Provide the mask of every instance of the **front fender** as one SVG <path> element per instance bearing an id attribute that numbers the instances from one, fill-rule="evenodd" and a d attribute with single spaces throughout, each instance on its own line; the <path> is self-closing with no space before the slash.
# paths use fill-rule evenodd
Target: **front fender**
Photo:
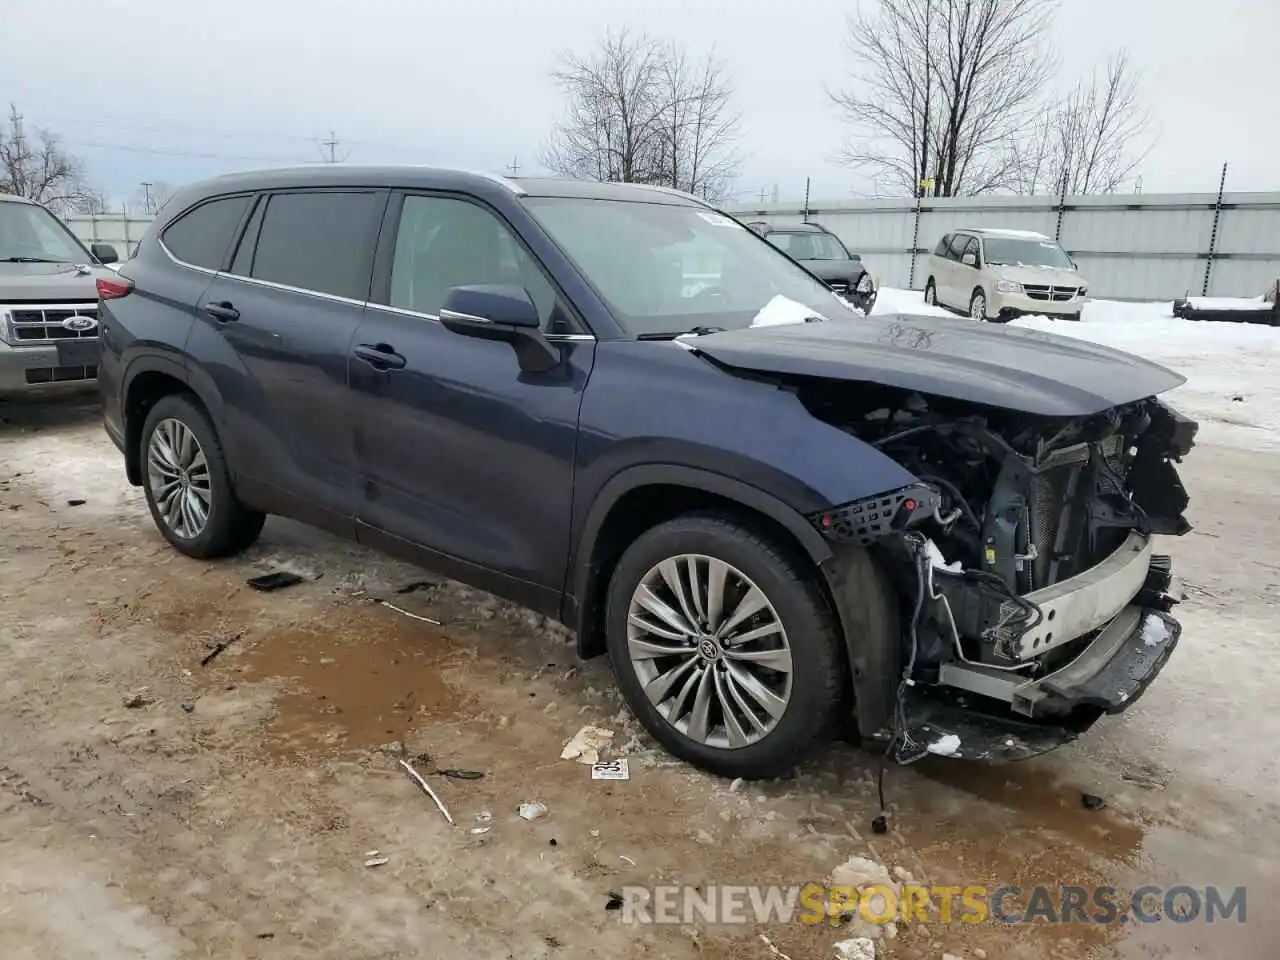
<path id="1" fill-rule="evenodd" d="M 736 376 L 675 342 L 601 341 L 581 409 L 565 605 L 561 618 L 580 629 L 580 642 L 590 647 L 596 572 L 593 563 L 599 531 L 613 506 L 629 492 L 645 485 L 671 484 L 706 491 L 759 512 L 789 531 L 818 567 L 830 560 L 831 547 L 806 519 L 809 515 L 914 483 L 914 475 L 872 446 L 814 417 L 786 386 L 766 379 Z"/>

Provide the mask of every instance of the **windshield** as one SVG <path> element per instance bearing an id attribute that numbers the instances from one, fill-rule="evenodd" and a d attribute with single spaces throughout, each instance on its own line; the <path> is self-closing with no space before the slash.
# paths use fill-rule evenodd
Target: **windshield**
<path id="1" fill-rule="evenodd" d="M 85 263 L 90 259 L 87 253 L 51 213 L 38 205 L 0 200 L 0 262 L 38 262 Z"/>
<path id="2" fill-rule="evenodd" d="M 1048 267 L 1071 270 L 1073 266 L 1068 256 L 1057 243 L 1045 240 L 993 237 L 985 237 L 983 241 L 985 261 L 989 264 L 997 264 Z"/>
<path id="3" fill-rule="evenodd" d="M 699 206 L 546 197 L 525 199 L 530 211 L 597 289 L 626 330 L 635 335 L 675 334 L 701 328 L 735 329 L 765 322 L 762 312 L 772 302 L 771 317 L 781 308 L 811 312 L 830 320 L 859 316 L 833 293 L 737 221 Z"/>
<path id="4" fill-rule="evenodd" d="M 775 231 L 766 235 L 767 241 L 797 260 L 821 260 L 825 261 L 850 259 L 846 250 L 834 235 L 811 232 L 783 232 Z"/>

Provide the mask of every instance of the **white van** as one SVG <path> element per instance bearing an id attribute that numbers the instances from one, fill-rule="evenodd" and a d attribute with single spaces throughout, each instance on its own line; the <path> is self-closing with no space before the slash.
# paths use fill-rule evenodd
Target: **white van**
<path id="1" fill-rule="evenodd" d="M 973 319 L 1004 323 L 1015 317 L 1033 314 L 1078 321 L 1087 295 L 1087 282 L 1079 275 L 1072 260 L 1057 242 L 1042 234 L 1029 231 L 990 229 L 963 229 L 945 235 L 929 258 L 929 273 L 924 293 L 926 302 L 965 312 Z"/>

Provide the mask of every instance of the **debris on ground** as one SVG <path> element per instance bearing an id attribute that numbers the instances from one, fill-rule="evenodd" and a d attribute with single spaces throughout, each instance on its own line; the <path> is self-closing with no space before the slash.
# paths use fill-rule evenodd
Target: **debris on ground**
<path id="1" fill-rule="evenodd" d="M 156 702 L 155 698 L 141 693 L 136 693 L 123 699 L 123 706 L 128 709 L 138 709 L 149 705 Z"/>
<path id="2" fill-rule="evenodd" d="M 477 826 L 470 828 L 469 833 L 477 836 L 489 833 L 492 828 L 489 826 Z"/>
<path id="3" fill-rule="evenodd" d="M 190 714 L 194 712 L 195 708 L 195 704 L 191 702 L 185 702 L 180 705 L 184 713 Z"/>
<path id="4" fill-rule="evenodd" d="M 539 819 L 546 815 L 549 811 L 548 807 L 544 804 L 540 802 L 526 802 L 519 805 L 518 811 L 521 818 L 527 821 L 534 821 Z"/>
<path id="5" fill-rule="evenodd" d="M 759 939 L 763 942 L 770 953 L 770 955 L 778 960 L 793 960 L 790 956 L 781 951 L 772 943 L 770 939 L 763 934 L 758 934 Z"/>
<path id="6" fill-rule="evenodd" d="M 629 762 L 626 757 L 613 760 L 593 763 L 591 767 L 591 780 L 618 781 L 629 780 Z"/>
<path id="7" fill-rule="evenodd" d="M 605 911 L 616 911 L 621 909 L 624 902 L 622 896 L 615 892 L 609 892 L 605 907 Z"/>
<path id="8" fill-rule="evenodd" d="M 1084 808 L 1090 810 L 1098 810 L 1106 807 L 1106 802 L 1104 798 L 1090 793 L 1082 793 L 1081 798 Z"/>
<path id="9" fill-rule="evenodd" d="M 619 855 L 619 859 L 625 862 L 634 867 L 637 866 L 637 862 L 632 858 L 628 856 L 624 855 Z"/>
<path id="10" fill-rule="evenodd" d="M 398 758 L 404 755 L 405 751 L 404 744 L 400 741 L 393 741 L 382 745 L 379 749 L 391 756 Z"/>
<path id="11" fill-rule="evenodd" d="M 833 869 L 829 879 L 831 888 L 850 888 L 860 892 L 864 889 L 877 888 L 890 891 L 894 896 L 901 896 L 901 886 L 891 876 L 883 864 L 865 857 L 853 856 Z M 827 915 L 836 922 L 847 922 L 855 940 L 862 937 L 874 939 L 884 935 L 883 926 L 871 923 L 859 914 L 862 898 L 829 897 L 827 904 Z M 887 896 L 883 892 L 872 895 L 869 902 L 871 915 L 881 915 L 891 908 L 891 904 L 884 902 Z"/>
<path id="12" fill-rule="evenodd" d="M 463 769 L 450 768 L 446 769 L 438 769 L 433 772 L 450 779 L 467 780 L 479 780 L 484 778 L 485 774 L 481 771 Z"/>
<path id="13" fill-rule="evenodd" d="M 419 615 L 403 609 L 384 600 L 379 599 L 375 601 L 385 607 L 406 617 L 430 624 L 439 626 L 442 622 L 431 618 Z"/>
<path id="14" fill-rule="evenodd" d="M 209 651 L 200 661 L 200 666 L 207 666 L 216 658 L 236 641 L 241 637 L 242 633 L 237 633 L 226 639 L 219 641 L 213 644 Z"/>
<path id="15" fill-rule="evenodd" d="M 377 850 L 372 850 L 365 853 L 364 867 L 371 868 L 381 866 L 389 862 L 389 858 L 383 855 Z"/>
<path id="16" fill-rule="evenodd" d="M 866 937 L 857 937 L 837 942 L 834 946 L 836 960 L 876 960 L 876 947 L 873 939 Z"/>
<path id="17" fill-rule="evenodd" d="M 245 581 L 247 585 L 253 589 L 263 592 L 271 592 L 301 583 L 304 578 L 292 572 L 282 570 L 278 570 L 270 573 L 250 578 Z"/>
<path id="18" fill-rule="evenodd" d="M 577 761 L 584 764 L 593 765 L 599 762 L 599 751 L 608 745 L 615 735 L 613 731 L 588 724 L 582 727 L 566 744 L 561 754 L 561 759 Z"/>
<path id="19" fill-rule="evenodd" d="M 67 506 L 74 507 L 86 504 L 86 500 L 76 498 L 78 499 L 68 499 L 66 502 Z"/>
<path id="20" fill-rule="evenodd" d="M 1121 772 L 1122 779 L 1132 783 L 1142 789 L 1149 790 L 1163 790 L 1168 784 L 1168 774 L 1151 765 L 1144 765 L 1128 768 Z"/>
<path id="21" fill-rule="evenodd" d="M 980 948 L 973 948 L 973 953 L 976 960 L 986 960 L 987 956 L 986 951 Z"/>
<path id="22" fill-rule="evenodd" d="M 435 589 L 441 585 L 437 582 L 428 580 L 415 580 L 397 589 L 396 593 L 402 595 L 410 594 L 416 592 L 427 592 Z"/>
<path id="23" fill-rule="evenodd" d="M 743 786 L 745 781 L 741 778 L 737 778 L 731 782 L 728 789 L 730 793 L 737 793 Z"/>
<path id="24" fill-rule="evenodd" d="M 418 771 L 402 757 L 397 761 L 429 796 L 451 826 L 456 825 L 454 820 L 447 808 L 439 797 Z"/>

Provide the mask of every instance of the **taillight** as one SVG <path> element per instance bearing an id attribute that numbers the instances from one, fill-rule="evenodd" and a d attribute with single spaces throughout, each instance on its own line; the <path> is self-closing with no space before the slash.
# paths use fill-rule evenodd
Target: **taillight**
<path id="1" fill-rule="evenodd" d="M 98 296 L 101 300 L 109 300 L 122 298 L 128 295 L 134 288 L 133 282 L 124 277 L 112 278 L 101 278 L 96 279 L 96 288 Z"/>

